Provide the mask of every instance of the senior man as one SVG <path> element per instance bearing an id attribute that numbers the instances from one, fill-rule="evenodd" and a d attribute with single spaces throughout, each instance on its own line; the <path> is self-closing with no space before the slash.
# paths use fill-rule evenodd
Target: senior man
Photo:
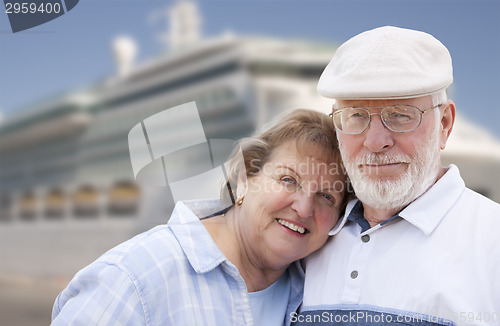
<path id="1" fill-rule="evenodd" d="M 445 146 L 454 124 L 455 104 L 446 96 L 446 88 L 453 82 L 451 57 L 445 46 L 431 35 L 418 31 L 386 26 L 359 34 L 341 45 L 319 79 L 318 90 L 324 96 L 335 99 L 332 117 L 336 129 L 344 164 L 358 199 L 347 204 L 344 228 L 321 249 L 306 260 L 306 275 L 304 299 L 300 314 L 295 314 L 291 319 L 300 325 L 500 325 L 500 237 L 500 205 L 466 188 L 456 166 L 442 167 L 439 153 Z"/>

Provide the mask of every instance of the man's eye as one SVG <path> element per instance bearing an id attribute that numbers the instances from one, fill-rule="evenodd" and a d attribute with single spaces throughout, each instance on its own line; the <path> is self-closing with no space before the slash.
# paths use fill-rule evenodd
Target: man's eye
<path id="1" fill-rule="evenodd" d="M 410 115 L 402 113 L 394 112 L 396 113 L 391 113 L 391 116 L 390 114 L 389 118 L 394 119 L 406 119 L 408 120 L 412 118 Z"/>
<path id="2" fill-rule="evenodd" d="M 348 119 L 354 119 L 363 118 L 365 117 L 362 113 L 356 112 L 351 114 L 348 117 Z"/>

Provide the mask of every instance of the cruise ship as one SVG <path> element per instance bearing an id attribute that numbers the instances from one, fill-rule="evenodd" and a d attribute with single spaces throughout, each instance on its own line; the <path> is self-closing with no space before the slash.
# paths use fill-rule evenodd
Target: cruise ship
<path id="1" fill-rule="evenodd" d="M 146 119 L 165 110 L 195 101 L 205 136 L 209 139 L 238 139 L 250 135 L 256 128 L 284 111 L 300 107 L 329 112 L 332 103 L 316 94 L 317 80 L 337 48 L 333 44 L 228 35 L 202 40 L 196 4 L 182 0 L 171 9 L 170 50 L 141 64 L 134 64 L 134 42 L 123 37 L 114 43 L 117 73 L 82 90 L 74 91 L 39 103 L 4 121 L 0 127 L 0 275 L 24 275 L 62 278 L 67 279 L 106 250 L 140 232 L 167 221 L 175 202 L 169 186 L 142 184 L 136 180 L 130 158 L 128 136 L 132 129 Z M 500 201 L 500 144 L 486 132 L 459 118 L 443 158 L 445 162 L 458 164 L 468 185 L 496 201 Z M 190 122 L 181 120 L 169 125 L 164 137 L 175 142 Z M 197 159 L 185 157 L 178 161 L 178 166 Z"/>
<path id="2" fill-rule="evenodd" d="M 174 205 L 174 198 L 168 186 L 141 184 L 135 179 L 129 151 L 128 136 L 132 128 L 146 119 L 165 110 L 195 101 L 206 139 L 236 140 L 249 135 L 259 126 L 286 110 L 300 107 L 328 111 L 328 102 L 316 94 L 316 82 L 335 50 L 335 46 L 303 41 L 294 41 L 252 37 L 238 37 L 228 34 L 212 39 L 201 39 L 196 6 L 190 1 L 180 1 L 171 10 L 172 31 L 169 51 L 151 60 L 138 64 L 133 63 L 134 45 L 132 40 L 120 38 L 114 45 L 117 67 L 116 74 L 84 89 L 43 101 L 4 121 L 0 126 L 0 258 L 0 274 L 23 274 L 67 278 L 111 247 L 152 226 L 167 222 Z M 168 127 L 164 134 L 166 139 L 176 140 L 191 121 L 181 119 Z M 186 157 L 177 164 L 185 164 Z"/>

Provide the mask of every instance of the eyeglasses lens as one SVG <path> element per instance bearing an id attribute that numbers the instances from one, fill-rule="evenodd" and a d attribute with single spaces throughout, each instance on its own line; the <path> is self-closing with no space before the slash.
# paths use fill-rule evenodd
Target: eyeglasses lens
<path id="1" fill-rule="evenodd" d="M 368 126 L 371 120 L 371 115 L 380 115 L 382 120 L 386 127 L 395 132 L 403 132 L 413 130 L 419 125 L 421 117 L 421 112 L 417 107 L 401 105 L 403 106 L 391 106 L 385 107 L 378 113 L 372 113 L 366 108 L 344 108 L 333 112 L 333 116 L 332 116 L 334 124 L 340 131 L 350 134 L 357 134 L 363 132 Z"/>

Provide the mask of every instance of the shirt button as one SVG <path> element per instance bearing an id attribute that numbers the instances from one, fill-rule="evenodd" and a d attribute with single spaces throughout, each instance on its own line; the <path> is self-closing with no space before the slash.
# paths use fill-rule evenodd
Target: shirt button
<path id="1" fill-rule="evenodd" d="M 358 271 L 354 270 L 355 271 L 352 271 L 350 275 L 352 279 L 354 279 L 358 277 Z"/>
<path id="2" fill-rule="evenodd" d="M 368 235 L 363 235 L 361 238 L 361 240 L 365 243 L 369 242 L 370 240 L 370 236 Z"/>

